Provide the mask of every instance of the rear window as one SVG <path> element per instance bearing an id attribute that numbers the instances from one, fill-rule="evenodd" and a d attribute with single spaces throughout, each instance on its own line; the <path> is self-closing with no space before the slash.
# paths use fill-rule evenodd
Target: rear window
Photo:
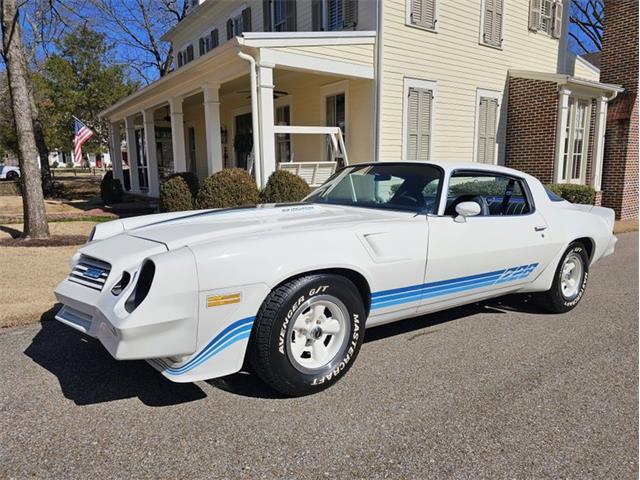
<path id="1" fill-rule="evenodd" d="M 546 188 L 545 189 L 547 195 L 551 201 L 558 202 L 564 201 L 564 199 L 550 190 Z"/>

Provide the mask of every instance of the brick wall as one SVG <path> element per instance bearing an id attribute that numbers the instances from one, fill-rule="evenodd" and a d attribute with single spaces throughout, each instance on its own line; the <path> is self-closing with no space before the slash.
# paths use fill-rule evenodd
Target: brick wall
<path id="1" fill-rule="evenodd" d="M 505 164 L 509 167 L 521 170 L 537 177 L 544 183 L 553 183 L 558 103 L 558 90 L 555 82 L 535 80 L 514 77 L 510 77 L 508 87 L 507 123 L 506 132 Z"/>
<path id="2" fill-rule="evenodd" d="M 602 200 L 603 205 L 614 208 L 619 219 L 638 218 L 638 97 L 638 0 L 613 0 L 605 2 L 605 25 L 601 58 L 601 70 L 600 81 L 607 83 L 620 84 L 625 88 L 625 92 L 612 101 L 609 106 L 603 163 Z"/>

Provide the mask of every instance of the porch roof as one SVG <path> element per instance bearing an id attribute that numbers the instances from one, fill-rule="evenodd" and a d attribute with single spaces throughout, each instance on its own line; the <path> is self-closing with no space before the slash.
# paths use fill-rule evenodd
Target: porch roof
<path id="1" fill-rule="evenodd" d="M 588 91 L 595 96 L 605 96 L 609 99 L 615 98 L 617 94 L 623 92 L 624 88 L 620 85 L 604 83 L 564 74 L 560 74 L 519 70 L 509 70 L 509 76 L 514 77 L 553 82 L 560 86 L 565 86 L 570 89 L 579 89 Z"/>
<path id="2" fill-rule="evenodd" d="M 264 66 L 356 78 L 374 79 L 374 56 L 375 32 L 289 32 L 285 34 L 277 32 L 251 32 L 231 39 L 212 51 L 195 59 L 116 103 L 100 113 L 100 117 L 115 121 L 120 121 L 129 116 L 149 108 L 156 107 L 166 104 L 170 98 L 189 96 L 202 90 L 203 85 L 219 85 L 249 73 L 249 65 L 236 54 L 241 51 L 251 54 L 260 65 Z"/>

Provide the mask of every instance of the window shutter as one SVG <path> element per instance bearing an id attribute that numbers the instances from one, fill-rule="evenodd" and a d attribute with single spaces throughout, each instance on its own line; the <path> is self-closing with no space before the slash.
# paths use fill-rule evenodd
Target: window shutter
<path id="1" fill-rule="evenodd" d="M 297 19 L 296 0 L 286 0 L 286 10 L 287 14 L 286 23 L 286 31 L 293 32 L 297 30 Z"/>
<path id="2" fill-rule="evenodd" d="M 211 37 L 211 49 L 215 49 L 219 44 L 219 36 L 218 29 L 213 29 L 215 30 L 212 30 L 210 35 Z"/>
<path id="3" fill-rule="evenodd" d="M 312 0 L 312 31 L 320 31 L 324 30 L 323 19 L 323 0 Z"/>
<path id="4" fill-rule="evenodd" d="M 189 62 L 193 60 L 194 58 L 194 49 L 193 45 L 189 45 L 186 50 L 187 56 L 187 62 Z"/>
<path id="5" fill-rule="evenodd" d="M 427 161 L 430 160 L 430 151 L 431 118 L 432 92 L 429 90 L 420 90 L 420 129 L 419 131 L 420 137 L 419 160 L 423 160 Z"/>
<path id="6" fill-rule="evenodd" d="M 204 38 L 200 38 L 199 41 L 199 55 L 201 56 L 205 54 L 205 42 Z"/>
<path id="7" fill-rule="evenodd" d="M 355 29 L 357 25 L 357 17 L 358 11 L 357 4 L 357 0 L 343 0 L 343 28 L 350 28 Z"/>
<path id="8" fill-rule="evenodd" d="M 435 28 L 436 19 L 435 18 L 435 14 L 436 0 L 411 0 L 411 19 L 413 24 L 431 29 Z"/>
<path id="9" fill-rule="evenodd" d="M 553 25 L 552 36 L 555 38 L 560 38 L 561 36 L 563 20 L 563 6 L 562 2 L 558 1 L 554 4 Z"/>
<path id="10" fill-rule="evenodd" d="M 229 40 L 234 37 L 233 26 L 233 20 L 228 18 L 226 26 L 227 32 L 227 40 Z"/>
<path id="11" fill-rule="evenodd" d="M 431 128 L 432 93 L 430 90 L 415 88 L 409 88 L 407 120 L 407 160 L 413 160 L 424 161 L 429 160 Z"/>
<path id="12" fill-rule="evenodd" d="M 478 134 L 477 157 L 477 162 L 492 164 L 495 162 L 496 136 L 497 126 L 498 100 L 494 98 L 482 97 L 480 100 L 478 118 Z"/>
<path id="13" fill-rule="evenodd" d="M 243 32 L 250 32 L 252 31 L 251 20 L 251 8 L 249 7 L 242 11 L 243 27 Z"/>
<path id="14" fill-rule="evenodd" d="M 539 30 L 541 19 L 541 4 L 542 0 L 530 0 L 530 10 L 529 25 L 529 29 L 536 31 Z"/>
<path id="15" fill-rule="evenodd" d="M 262 4 L 263 6 L 263 31 L 268 32 L 272 31 L 272 0 L 263 0 Z"/>
<path id="16" fill-rule="evenodd" d="M 503 0 L 485 0 L 485 7 L 484 18 L 483 41 L 488 44 L 495 46 L 501 46 L 502 42 L 502 18 Z"/>

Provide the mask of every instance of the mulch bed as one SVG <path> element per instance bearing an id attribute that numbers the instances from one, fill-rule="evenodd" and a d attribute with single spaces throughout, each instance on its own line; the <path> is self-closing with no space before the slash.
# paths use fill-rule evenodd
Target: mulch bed
<path id="1" fill-rule="evenodd" d="M 88 237 L 83 235 L 54 235 L 47 239 L 34 239 L 12 238 L 0 239 L 0 247 L 47 247 L 70 246 L 83 245 L 88 239 Z"/>

